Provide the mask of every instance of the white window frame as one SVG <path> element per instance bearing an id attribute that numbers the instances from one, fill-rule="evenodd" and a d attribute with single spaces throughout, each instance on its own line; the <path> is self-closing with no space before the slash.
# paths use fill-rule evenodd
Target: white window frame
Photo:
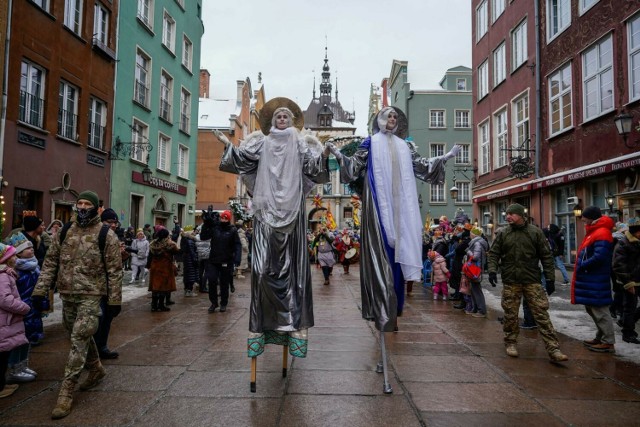
<path id="1" fill-rule="evenodd" d="M 582 15 L 589 10 L 596 4 L 600 1 L 598 0 L 580 0 L 578 1 L 579 5 L 579 14 Z"/>
<path id="2" fill-rule="evenodd" d="M 21 64 L 20 98 L 19 105 L 19 120 L 24 123 L 43 128 L 44 120 L 44 116 L 46 72 L 43 68 L 31 62 L 23 60 Z"/>
<path id="3" fill-rule="evenodd" d="M 446 203 L 445 194 L 445 190 L 444 183 L 440 183 L 438 184 L 430 184 L 430 203 Z"/>
<path id="4" fill-rule="evenodd" d="M 506 0 L 492 0 L 492 23 L 496 22 L 499 17 L 503 14 L 506 7 Z"/>
<path id="5" fill-rule="evenodd" d="M 467 79 L 463 78 L 459 78 L 457 79 L 456 80 L 456 90 L 459 91 L 467 91 Z"/>
<path id="6" fill-rule="evenodd" d="M 530 109 L 529 94 L 525 93 L 517 98 L 512 102 L 512 110 L 511 115 L 513 127 L 512 134 L 512 148 L 518 148 L 527 149 L 525 142 L 530 139 Z M 512 151 L 513 155 L 519 155 L 524 157 L 528 157 L 528 151 Z"/>
<path id="7" fill-rule="evenodd" d="M 582 77 L 583 105 L 583 121 L 587 121 L 595 118 L 614 110 L 615 106 L 614 92 L 615 86 L 615 80 L 613 70 L 613 38 L 611 33 L 596 42 L 582 53 L 582 65 L 583 73 Z M 597 84 L 595 102 L 595 111 L 588 115 L 589 104 L 587 86 L 594 82 Z M 593 57 L 596 63 L 596 69 L 590 72 L 588 69 L 587 59 L 591 53 L 594 53 Z M 608 49 L 609 53 L 609 62 L 601 62 L 603 53 Z M 605 88 L 609 86 L 609 91 Z"/>
<path id="8" fill-rule="evenodd" d="M 470 114 L 470 110 L 454 110 L 454 129 L 468 129 L 471 127 Z"/>
<path id="9" fill-rule="evenodd" d="M 183 47 L 182 64 L 187 70 L 192 71 L 193 49 L 193 44 L 189 38 L 183 33 Z"/>
<path id="10" fill-rule="evenodd" d="M 488 62 L 487 58 L 478 68 L 478 101 L 482 99 L 488 95 L 489 91 Z"/>
<path id="11" fill-rule="evenodd" d="M 515 70 L 523 64 L 527 62 L 528 58 L 527 33 L 527 20 L 526 18 L 516 26 L 512 32 L 511 37 L 512 44 L 511 55 L 511 69 Z"/>
<path id="12" fill-rule="evenodd" d="M 82 29 L 83 1 L 81 0 L 65 0 L 64 11 L 64 25 L 76 34 L 81 35 Z"/>
<path id="13" fill-rule="evenodd" d="M 481 122 L 478 126 L 478 144 L 480 153 L 479 158 L 479 174 L 481 175 L 489 173 L 491 171 L 491 167 L 490 144 L 491 140 L 490 135 L 490 121 L 488 118 Z"/>
<path id="14" fill-rule="evenodd" d="M 170 52 L 175 53 L 176 22 L 175 19 L 164 9 L 163 20 L 162 43 Z"/>
<path id="15" fill-rule="evenodd" d="M 634 101 L 640 99 L 640 14 L 637 14 L 627 22 L 628 34 L 628 43 L 629 89 L 629 97 L 630 101 Z"/>
<path id="16" fill-rule="evenodd" d="M 99 99 L 91 96 L 90 100 L 89 117 L 88 146 L 104 151 L 105 147 L 106 124 L 107 120 L 107 108 L 106 103 Z"/>
<path id="17" fill-rule="evenodd" d="M 548 77 L 549 97 L 549 133 L 552 137 L 573 127 L 573 113 L 572 86 L 573 82 L 572 75 L 572 65 L 570 61 L 564 65 Z M 554 128 L 554 123 L 553 119 L 554 111 L 557 111 L 558 117 L 558 126 Z M 557 94 L 552 94 L 555 80 L 558 88 Z M 565 126 L 566 118 L 569 118 L 569 124 Z M 563 89 L 563 83 L 568 79 L 566 86 Z M 568 116 L 563 114 L 568 111 Z"/>
<path id="18" fill-rule="evenodd" d="M 471 164 L 470 144 L 466 143 L 457 143 L 461 148 L 457 155 L 456 153 L 455 161 L 455 165 L 467 165 Z"/>
<path id="19" fill-rule="evenodd" d="M 158 170 L 168 173 L 170 173 L 171 157 L 171 150 L 172 142 L 171 137 L 163 133 L 159 132 L 158 136 L 157 155 L 157 164 L 156 166 Z"/>
<path id="20" fill-rule="evenodd" d="M 430 129 L 446 129 L 446 110 L 440 109 L 430 109 L 429 112 L 429 125 Z"/>
<path id="21" fill-rule="evenodd" d="M 508 129 L 508 116 L 507 109 L 504 108 L 493 114 L 494 144 L 494 161 L 497 169 L 508 165 L 508 151 L 504 151 L 509 148 Z"/>
<path id="22" fill-rule="evenodd" d="M 455 201 L 457 203 L 471 203 L 471 183 L 465 180 L 461 181 L 456 179 L 455 184 L 458 189 L 458 193 L 457 197 Z"/>
<path id="23" fill-rule="evenodd" d="M 136 53 L 136 65 L 134 83 L 134 100 L 148 109 L 150 105 L 150 88 L 152 65 L 152 60 L 150 56 L 140 48 L 138 46 Z M 144 59 L 144 63 L 140 61 Z"/>
<path id="24" fill-rule="evenodd" d="M 178 164 L 177 175 L 181 178 L 188 179 L 189 175 L 189 148 L 183 144 L 179 144 L 178 151 Z"/>
<path id="25" fill-rule="evenodd" d="M 43 10 L 47 12 L 49 12 L 50 4 L 50 0 L 31 0 L 32 2 Z"/>
<path id="26" fill-rule="evenodd" d="M 150 29 L 153 29 L 154 4 L 154 0 L 138 0 L 137 14 L 137 18 L 145 25 Z"/>
<path id="27" fill-rule="evenodd" d="M 172 106 L 173 94 L 174 78 L 165 70 L 163 68 L 161 72 L 160 87 L 159 116 L 163 119 L 168 122 L 172 122 Z"/>
<path id="28" fill-rule="evenodd" d="M 149 142 L 149 125 L 134 117 L 132 121 L 132 138 L 131 140 L 133 144 L 130 153 L 131 159 L 142 163 L 147 164 L 147 158 L 145 155 L 145 150 L 137 148 L 136 144 L 145 144 L 145 147 Z"/>
<path id="29" fill-rule="evenodd" d="M 505 42 L 502 42 L 493 52 L 493 87 L 496 87 L 502 82 L 506 79 L 506 49 Z"/>
<path id="30" fill-rule="evenodd" d="M 100 2 L 96 2 L 94 12 L 94 19 L 93 38 L 100 41 L 106 46 L 108 46 L 109 34 L 109 28 L 110 14 L 109 10 L 104 7 Z"/>
<path id="31" fill-rule="evenodd" d="M 180 125 L 180 130 L 185 133 L 190 135 L 191 111 L 191 94 L 185 87 L 181 87 L 181 99 L 180 106 L 181 104 Z"/>
<path id="32" fill-rule="evenodd" d="M 430 157 L 437 157 L 442 156 L 445 154 L 446 144 L 442 143 L 430 143 Z"/>
<path id="33" fill-rule="evenodd" d="M 79 88 L 64 80 L 61 80 L 59 84 L 58 101 L 58 126 L 57 135 L 67 139 L 75 141 L 78 140 L 78 114 Z"/>
<path id="34" fill-rule="evenodd" d="M 484 0 L 476 7 L 476 44 L 488 31 L 488 0 Z"/>
<path id="35" fill-rule="evenodd" d="M 547 42 L 551 41 L 568 28 L 571 24 L 571 0 L 547 0 L 546 5 L 547 29 Z M 555 10 L 553 3 L 556 2 Z M 554 29 L 554 20 L 556 24 Z"/>

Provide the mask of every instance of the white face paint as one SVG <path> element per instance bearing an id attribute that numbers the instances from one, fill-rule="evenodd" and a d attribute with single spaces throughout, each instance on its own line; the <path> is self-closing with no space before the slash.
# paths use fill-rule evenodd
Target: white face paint
<path id="1" fill-rule="evenodd" d="M 392 130 L 396 127 L 397 123 L 398 116 L 396 112 L 393 111 L 389 113 L 387 120 L 386 129 L 388 130 Z"/>
<path id="2" fill-rule="evenodd" d="M 287 128 L 289 123 L 289 117 L 286 113 L 282 112 L 276 115 L 276 128 L 280 130 L 283 130 Z"/>

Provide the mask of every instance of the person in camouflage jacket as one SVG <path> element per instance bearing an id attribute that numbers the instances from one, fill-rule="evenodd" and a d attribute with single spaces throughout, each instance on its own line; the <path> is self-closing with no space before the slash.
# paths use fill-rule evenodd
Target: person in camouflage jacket
<path id="1" fill-rule="evenodd" d="M 74 388 L 84 367 L 88 368 L 89 374 L 86 380 L 80 385 L 80 389 L 85 390 L 96 386 L 107 373 L 100 363 L 99 354 L 93 336 L 97 329 L 101 313 L 100 302 L 102 296 L 107 296 L 107 309 L 114 318 L 120 312 L 122 297 L 122 263 L 119 240 L 112 230 L 107 231 L 104 253 L 104 262 L 98 242 L 102 224 L 98 211 L 99 200 L 97 194 L 91 191 L 85 191 L 79 194 L 76 204 L 76 212 L 71 226 L 67 231 L 64 241 L 60 244 L 60 232 L 56 235 L 47 253 L 40 276 L 33 293 L 34 306 L 42 301 L 50 288 L 57 286 L 63 305 L 63 325 L 70 335 L 71 347 L 57 403 L 52 413 L 52 419 L 62 418 L 70 413 Z"/>

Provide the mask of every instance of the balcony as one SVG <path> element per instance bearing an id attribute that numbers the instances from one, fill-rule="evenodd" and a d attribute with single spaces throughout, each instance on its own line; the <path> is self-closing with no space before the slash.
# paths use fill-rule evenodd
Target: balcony
<path id="1" fill-rule="evenodd" d="M 97 37 L 93 37 L 92 42 L 93 49 L 103 56 L 115 62 L 116 58 L 116 54 L 114 50 L 108 47 L 109 46 Z"/>
<path id="2" fill-rule="evenodd" d="M 58 126 L 57 135 L 64 138 L 74 141 L 78 140 L 77 139 L 77 115 L 72 112 L 66 110 L 60 109 L 58 115 Z"/>
<path id="3" fill-rule="evenodd" d="M 19 116 L 19 121 L 36 127 L 43 128 L 43 112 L 44 100 L 25 91 L 20 91 Z"/>

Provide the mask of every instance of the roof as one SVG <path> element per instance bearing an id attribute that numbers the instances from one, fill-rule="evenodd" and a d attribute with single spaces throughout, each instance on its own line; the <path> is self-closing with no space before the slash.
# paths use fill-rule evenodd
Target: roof
<path id="1" fill-rule="evenodd" d="M 236 100 L 224 99 L 199 98 L 199 106 L 198 129 L 211 129 L 230 128 L 230 116 L 233 114 L 240 114 L 237 110 L 237 104 Z"/>

